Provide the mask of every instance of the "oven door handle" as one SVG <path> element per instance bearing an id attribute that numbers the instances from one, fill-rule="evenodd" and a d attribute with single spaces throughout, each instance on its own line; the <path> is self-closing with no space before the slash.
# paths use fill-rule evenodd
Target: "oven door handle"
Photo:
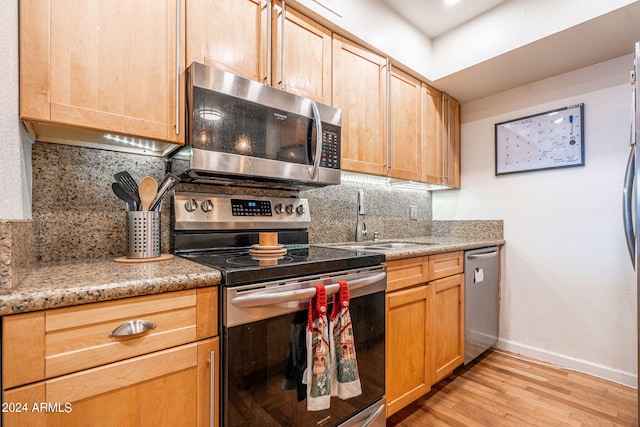
<path id="1" fill-rule="evenodd" d="M 313 287 L 304 289 L 289 291 L 246 295 L 233 298 L 231 302 L 234 306 L 242 308 L 251 308 L 302 300 L 307 300 L 313 298 L 317 292 Z M 363 278 L 348 281 L 349 289 L 352 290 L 372 285 L 378 282 L 386 279 L 386 272 L 381 272 Z M 327 296 L 337 293 L 340 288 L 340 284 L 336 283 L 325 286 Z"/>

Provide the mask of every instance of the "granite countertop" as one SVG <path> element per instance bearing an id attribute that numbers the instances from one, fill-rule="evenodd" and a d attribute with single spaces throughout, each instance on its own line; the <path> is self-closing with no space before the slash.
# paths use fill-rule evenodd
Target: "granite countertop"
<path id="1" fill-rule="evenodd" d="M 71 306 L 138 296 L 218 285 L 221 280 L 221 273 L 217 270 L 177 256 L 167 261 L 140 263 L 119 263 L 110 258 L 41 263 L 31 267 L 23 280 L 10 293 L 0 296 L 0 316 L 11 314 Z M 383 253 L 388 261 L 441 253 L 505 244 L 505 239 L 495 238 L 426 236 L 401 239 L 392 239 L 357 243 L 349 242 L 318 244 L 317 246 L 369 245 L 399 242 L 424 244 L 424 246 L 385 250 L 377 253 Z"/>
<path id="2" fill-rule="evenodd" d="M 0 316 L 4 315 L 77 305 L 166 292 L 218 285 L 221 280 L 221 273 L 216 270 L 179 257 L 167 261 L 136 263 L 125 263 L 115 262 L 113 258 L 96 259 L 37 264 L 31 268 L 25 278 L 10 293 L 0 296 Z"/>
<path id="3" fill-rule="evenodd" d="M 388 261 L 410 258 L 449 252 L 474 249 L 490 246 L 501 245 L 506 243 L 505 239 L 497 238 L 491 238 L 443 236 L 424 236 L 399 239 L 391 239 L 374 241 L 370 240 L 362 242 L 352 242 L 330 243 L 322 244 L 322 246 L 341 246 L 362 245 L 366 246 L 389 243 L 415 243 L 424 245 L 419 247 L 391 249 L 376 251 L 378 253 L 383 253 Z"/>

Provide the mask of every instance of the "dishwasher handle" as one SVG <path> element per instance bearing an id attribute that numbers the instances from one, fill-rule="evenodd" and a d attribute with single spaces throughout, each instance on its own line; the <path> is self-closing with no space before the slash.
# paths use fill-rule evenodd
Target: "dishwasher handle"
<path id="1" fill-rule="evenodd" d="M 486 259 L 495 257 L 499 254 L 497 248 L 495 251 L 484 253 L 475 254 L 471 254 L 467 255 L 467 259 Z"/>

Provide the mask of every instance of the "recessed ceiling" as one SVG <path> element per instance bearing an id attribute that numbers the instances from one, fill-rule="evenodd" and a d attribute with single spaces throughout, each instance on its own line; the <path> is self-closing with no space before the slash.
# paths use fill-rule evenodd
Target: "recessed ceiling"
<path id="1" fill-rule="evenodd" d="M 445 0 L 381 0 L 386 4 L 404 18 L 429 37 L 433 39 L 482 14 L 507 0 L 459 0 L 455 3 Z"/>

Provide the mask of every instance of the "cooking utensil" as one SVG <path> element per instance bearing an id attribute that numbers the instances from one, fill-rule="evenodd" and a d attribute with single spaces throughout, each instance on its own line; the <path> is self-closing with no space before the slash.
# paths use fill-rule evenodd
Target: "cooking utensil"
<path id="1" fill-rule="evenodd" d="M 180 181 L 179 177 L 172 173 L 168 173 L 164 178 L 159 185 L 157 193 L 151 203 L 150 208 L 151 211 L 159 210 L 160 204 L 164 196 L 174 187 L 176 183 Z"/>
<path id="2" fill-rule="evenodd" d="M 138 189 L 140 200 L 142 204 L 142 211 L 149 211 L 151 204 L 155 197 L 158 191 L 158 183 L 154 178 L 149 176 L 145 176 L 140 182 Z"/>
<path id="3" fill-rule="evenodd" d="M 127 203 L 129 207 L 129 211 L 136 211 L 136 203 L 127 190 L 124 189 L 120 184 L 116 182 L 117 183 L 112 183 L 112 189 L 116 196 Z"/>
<path id="4" fill-rule="evenodd" d="M 115 174 L 114 177 L 119 185 L 125 190 L 127 191 L 136 204 L 136 209 L 139 209 L 141 203 L 139 195 L 139 190 L 138 185 L 128 171 L 122 171 Z"/>

